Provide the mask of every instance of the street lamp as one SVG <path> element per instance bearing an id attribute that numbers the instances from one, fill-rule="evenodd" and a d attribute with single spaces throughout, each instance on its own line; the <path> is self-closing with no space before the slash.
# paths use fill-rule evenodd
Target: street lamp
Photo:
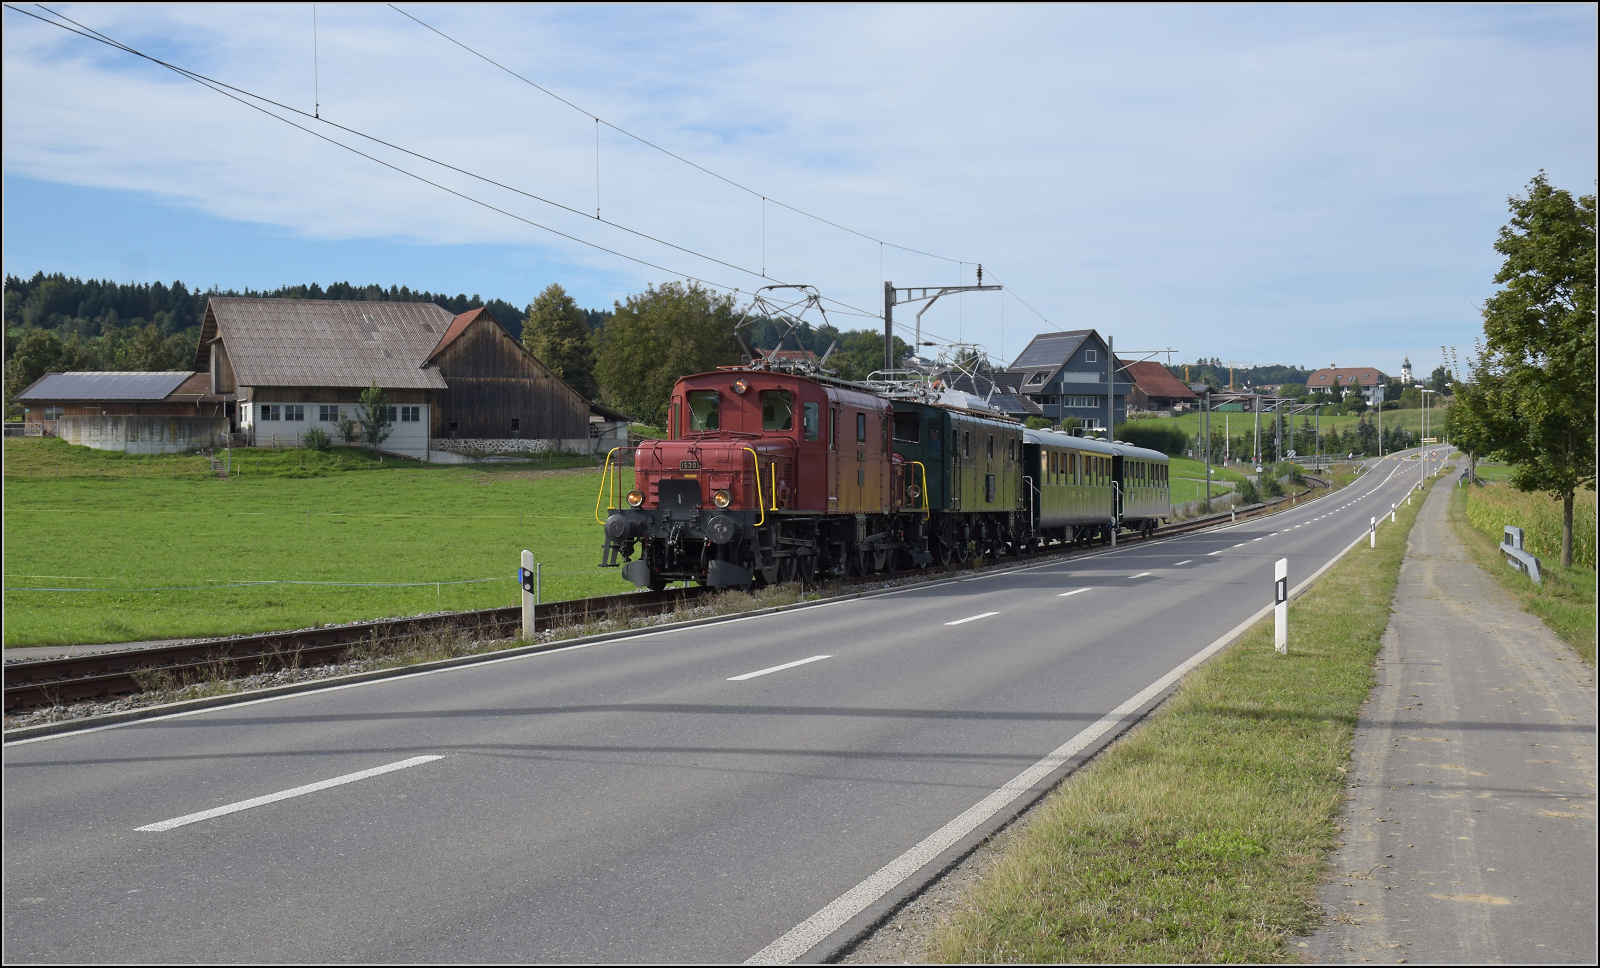
<path id="1" fill-rule="evenodd" d="M 1439 393 L 1441 391 L 1419 388 L 1423 395 L 1422 420 L 1422 436 L 1423 450 L 1422 457 L 1423 477 L 1426 478 L 1428 435 L 1428 399 L 1426 395 Z"/>

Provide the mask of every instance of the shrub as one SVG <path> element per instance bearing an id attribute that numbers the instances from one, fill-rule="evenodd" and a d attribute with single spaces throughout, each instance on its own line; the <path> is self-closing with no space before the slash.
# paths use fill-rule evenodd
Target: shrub
<path id="1" fill-rule="evenodd" d="M 300 438 L 301 447 L 308 450 L 321 451 L 328 449 L 332 441 L 327 433 L 319 428 L 313 427 L 301 433 Z"/>
<path id="2" fill-rule="evenodd" d="M 362 437 L 362 426 L 356 419 L 347 418 L 340 421 L 337 425 L 338 434 L 346 445 L 355 445 Z"/>
<path id="3" fill-rule="evenodd" d="M 1165 421 L 1142 421 L 1137 423 L 1124 423 L 1115 429 L 1114 438 L 1138 446 L 1162 452 L 1170 456 L 1182 456 L 1188 443 L 1187 435 L 1180 429 Z"/>
<path id="4" fill-rule="evenodd" d="M 1254 481 L 1246 477 L 1238 487 L 1238 505 L 1242 506 L 1259 503 L 1261 499 L 1260 493 Z"/>
<path id="5" fill-rule="evenodd" d="M 1262 487 L 1265 494 L 1270 497 L 1280 497 L 1285 493 L 1282 485 L 1276 477 L 1269 473 L 1264 476 Z"/>

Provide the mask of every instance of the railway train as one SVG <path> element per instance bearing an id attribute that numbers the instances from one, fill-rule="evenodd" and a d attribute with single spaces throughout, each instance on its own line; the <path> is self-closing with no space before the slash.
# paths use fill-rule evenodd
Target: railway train
<path id="1" fill-rule="evenodd" d="M 620 566 L 626 580 L 657 591 L 673 581 L 742 588 L 823 576 L 862 576 L 905 568 L 1022 554 L 1046 546 L 1111 540 L 1117 530 L 1153 531 L 1170 512 L 1167 456 L 1154 450 L 1027 427 L 962 394 L 851 383 L 819 373 L 759 363 L 682 377 L 671 392 L 666 439 L 643 442 L 634 453 L 634 486 L 622 493 L 621 468 L 607 459 L 595 516 L 605 507 L 602 567 Z"/>

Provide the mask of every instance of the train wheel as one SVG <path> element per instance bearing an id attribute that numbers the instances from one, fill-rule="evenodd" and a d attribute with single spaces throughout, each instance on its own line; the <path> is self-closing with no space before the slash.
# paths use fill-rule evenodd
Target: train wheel
<path id="1" fill-rule="evenodd" d="M 795 580 L 797 569 L 796 559 L 792 557 L 783 557 L 778 560 L 778 572 L 777 581 L 780 583 L 788 583 Z"/>
<path id="2" fill-rule="evenodd" d="M 669 582 L 665 579 L 657 576 L 652 576 L 649 581 L 648 586 L 649 590 L 656 592 L 664 591 Z"/>
<path id="3" fill-rule="evenodd" d="M 958 540 L 954 549 L 956 562 L 961 565 L 966 565 L 970 559 L 971 553 L 971 543 L 965 540 Z"/>
<path id="4" fill-rule="evenodd" d="M 808 554 L 800 557 L 797 563 L 797 572 L 802 581 L 809 583 L 815 581 L 816 569 L 816 556 Z"/>
<path id="5" fill-rule="evenodd" d="M 888 549 L 878 549 L 873 552 L 873 564 L 875 571 L 882 573 L 888 571 L 892 552 Z"/>
<path id="6" fill-rule="evenodd" d="M 952 561 L 952 549 L 949 543 L 942 540 L 935 540 L 932 550 L 938 565 L 942 567 L 946 567 L 950 565 Z"/>

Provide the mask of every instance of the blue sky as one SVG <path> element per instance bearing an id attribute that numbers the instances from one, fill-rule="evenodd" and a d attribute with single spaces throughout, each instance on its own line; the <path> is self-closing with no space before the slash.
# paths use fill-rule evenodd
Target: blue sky
<path id="1" fill-rule="evenodd" d="M 651 269 L 559 237 L 392 172 L 151 65 L 7 11 L 4 35 L 4 270 L 259 288 L 310 281 L 376 282 L 525 302 L 554 280 L 594 307 L 686 273 L 748 291 L 761 276 L 812 283 L 844 305 L 876 313 L 885 277 L 903 286 L 971 282 L 978 261 L 1011 292 L 941 302 L 924 320 L 938 338 L 973 341 L 1008 359 L 1037 331 L 1095 326 L 1129 349 L 1175 348 L 1178 356 L 1317 365 L 1433 366 L 1441 344 L 1470 347 L 1497 262 L 1491 243 L 1513 195 L 1542 167 L 1559 187 L 1592 194 L 1597 176 L 1594 6 L 1003 7 L 672 7 L 404 5 L 406 9 L 583 108 L 577 111 L 495 69 L 384 6 L 319 6 L 314 66 L 310 6 L 66 5 L 66 15 L 162 58 L 324 117 L 587 213 L 597 203 L 595 125 L 588 111 L 764 194 L 875 237 L 958 261 L 915 256 L 767 205 L 754 196 L 602 128 L 597 192 L 606 218 L 753 272 L 721 266 L 379 148 L 372 153 L 520 216 L 663 267 Z M 877 323 L 842 314 L 845 329 Z"/>

